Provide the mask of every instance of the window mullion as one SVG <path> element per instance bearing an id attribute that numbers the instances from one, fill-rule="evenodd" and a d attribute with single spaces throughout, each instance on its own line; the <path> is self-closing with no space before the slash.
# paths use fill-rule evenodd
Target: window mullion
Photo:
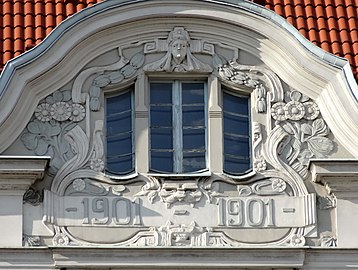
<path id="1" fill-rule="evenodd" d="M 182 141 L 182 122 L 181 89 L 181 85 L 179 81 L 174 81 L 173 86 L 173 141 L 174 159 L 174 163 L 173 170 L 174 168 L 174 173 L 180 173 L 182 170 L 182 162 L 183 158 L 182 149 L 183 142 Z"/>

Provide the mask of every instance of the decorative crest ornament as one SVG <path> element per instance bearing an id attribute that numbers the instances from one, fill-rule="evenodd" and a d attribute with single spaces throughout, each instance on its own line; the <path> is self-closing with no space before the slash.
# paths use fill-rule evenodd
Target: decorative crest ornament
<path id="1" fill-rule="evenodd" d="M 165 56 L 159 60 L 152 63 L 146 65 L 143 69 L 146 71 L 154 71 L 177 72 L 211 72 L 212 68 L 207 64 L 203 63 L 192 54 L 191 44 L 191 40 L 187 31 L 182 27 L 175 27 L 173 31 L 170 32 L 167 41 L 167 52 Z"/>

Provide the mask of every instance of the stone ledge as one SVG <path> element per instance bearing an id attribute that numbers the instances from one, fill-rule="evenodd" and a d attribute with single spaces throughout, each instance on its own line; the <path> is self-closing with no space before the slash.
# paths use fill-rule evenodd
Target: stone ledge
<path id="1" fill-rule="evenodd" d="M 0 249 L 0 269 L 58 269 L 62 268 L 69 269 L 87 269 L 85 267 L 107 269 L 111 268 L 120 269 L 179 269 L 225 269 L 237 269 L 241 267 L 249 269 L 257 269 L 257 267 L 265 267 L 283 269 L 298 268 L 304 270 L 316 270 L 345 269 L 349 268 L 358 269 L 358 249 L 318 248 L 224 248 L 207 249 L 177 248 L 118 248 L 96 247 L 43 247 L 39 248 L 22 248 Z"/>
<path id="2" fill-rule="evenodd" d="M 26 156 L 0 156 L 0 195 L 23 195 L 26 190 L 37 180 L 43 178 L 45 170 L 50 159 L 50 157 Z"/>
<path id="3" fill-rule="evenodd" d="M 338 195 L 341 197 L 358 197 L 358 159 L 312 159 L 309 164 L 309 169 L 312 174 L 312 181 L 316 183 L 320 183 L 324 185 L 329 193 L 333 193 L 337 196 Z"/>

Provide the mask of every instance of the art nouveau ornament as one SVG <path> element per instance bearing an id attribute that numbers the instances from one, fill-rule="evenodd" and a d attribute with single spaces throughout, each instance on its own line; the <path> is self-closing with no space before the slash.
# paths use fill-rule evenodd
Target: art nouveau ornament
<path id="1" fill-rule="evenodd" d="M 271 108 L 271 115 L 275 122 L 276 126 L 269 136 L 269 141 L 279 134 L 281 140 L 278 146 L 277 153 L 281 160 L 287 164 L 302 177 L 305 178 L 308 176 L 307 166 L 310 158 L 325 158 L 332 152 L 334 145 L 332 141 L 329 137 L 329 129 L 323 119 L 318 117 L 320 113 L 317 104 L 310 100 L 297 91 L 287 92 L 286 98 L 286 102 L 278 102 L 273 104 Z M 270 149 L 273 150 L 272 144 L 269 144 Z"/>
<path id="2" fill-rule="evenodd" d="M 166 46 L 167 50 L 166 55 L 161 59 L 153 63 L 148 64 L 144 66 L 143 70 L 154 72 L 154 71 L 177 72 L 211 72 L 213 68 L 208 65 L 202 62 L 193 55 L 191 40 L 187 31 L 182 27 L 177 27 L 172 31 L 170 32 L 168 37 Z"/>
<path id="3" fill-rule="evenodd" d="M 229 247 L 241 247 L 304 246 L 308 237 L 316 237 L 316 195 L 308 192 L 303 180 L 307 173 L 308 158 L 329 156 L 333 147 L 328 128 L 320 114 L 317 104 L 297 91 L 284 91 L 279 78 L 266 68 L 240 65 L 236 59 L 228 63 L 215 51 L 221 45 L 209 43 L 205 40 L 193 39 L 183 27 L 175 27 L 168 35 L 167 39 L 137 42 L 127 60 L 123 55 L 124 46 L 118 49 L 118 61 L 110 65 L 84 69 L 74 80 L 71 91 L 67 90 L 57 91 L 40 102 L 21 139 L 27 149 L 38 155 L 48 154 L 52 156 L 49 172 L 53 177 L 50 190 L 44 190 L 43 206 L 44 210 L 43 223 L 53 232 L 52 241 L 57 246 L 76 245 L 137 247 L 144 246 Z M 203 176 L 150 174 L 146 171 L 123 177 L 110 176 L 106 172 L 103 133 L 103 96 L 102 92 L 135 79 L 138 72 L 207 73 L 212 71 L 216 69 L 214 73 L 222 83 L 250 94 L 254 104 L 251 142 L 253 171 L 242 176 L 235 177 L 221 173 L 207 173 Z M 212 57 L 213 66 L 199 60 L 197 53 Z M 147 58 L 149 54 L 160 55 L 160 59 L 148 63 Z M 34 201 L 30 190 L 26 197 L 28 201 Z M 245 237 L 255 239 L 250 241 L 239 236 L 245 230 Z M 141 113 L 140 119 L 148 117 L 148 112 Z M 94 238 L 92 231 L 98 234 Z"/>

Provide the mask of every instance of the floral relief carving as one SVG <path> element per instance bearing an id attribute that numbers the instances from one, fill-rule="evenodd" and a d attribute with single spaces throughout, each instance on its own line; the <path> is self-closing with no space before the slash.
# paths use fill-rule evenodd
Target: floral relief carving
<path id="1" fill-rule="evenodd" d="M 263 180 L 262 180 L 250 185 L 237 185 L 237 189 L 239 193 L 239 196 L 241 196 L 245 197 L 255 195 L 263 196 L 272 195 L 283 195 L 287 194 L 286 189 L 287 191 L 287 186 L 286 182 L 282 179 L 278 178 L 271 178 Z"/>
<path id="2" fill-rule="evenodd" d="M 49 173 L 54 175 L 62 165 L 74 155 L 74 154 L 70 146 L 64 139 L 64 135 L 77 124 L 70 122 L 66 122 L 60 123 L 56 121 L 44 122 L 35 119 L 29 123 L 25 131 L 21 137 L 22 142 L 28 150 L 34 151 L 35 154 L 40 156 L 47 155 L 51 156 L 52 158 L 50 162 Z"/>
<path id="3" fill-rule="evenodd" d="M 86 188 L 86 184 L 84 180 L 79 178 L 77 179 L 76 179 L 72 182 L 72 186 L 74 190 L 79 192 L 84 190 Z"/>
<path id="4" fill-rule="evenodd" d="M 42 122 L 48 122 L 54 120 L 61 122 L 65 121 L 69 119 L 75 122 L 80 122 L 85 116 L 85 108 L 80 104 L 72 103 L 71 98 L 71 91 L 67 90 L 65 91 L 57 91 L 48 97 L 40 103 L 37 107 L 35 111 L 35 118 Z"/>
<path id="5" fill-rule="evenodd" d="M 225 64 L 218 66 L 218 74 L 220 78 L 234 85 L 240 85 L 248 87 L 253 89 L 256 93 L 256 105 L 255 105 L 257 113 L 262 113 L 266 112 L 266 99 L 267 91 L 261 80 L 259 79 L 259 75 L 254 72 L 242 70 L 234 67 L 235 63 L 231 62 L 229 64 Z"/>
<path id="6" fill-rule="evenodd" d="M 105 87 L 112 84 L 116 84 L 121 82 L 134 76 L 138 69 L 143 65 L 144 61 L 144 56 L 142 52 L 136 54 L 126 63 L 120 69 L 112 71 L 106 72 L 101 72 L 97 74 L 91 85 L 89 90 L 90 102 L 90 109 L 93 111 L 98 111 L 100 108 L 100 101 L 99 99 L 101 91 L 101 88 Z"/>
<path id="7" fill-rule="evenodd" d="M 297 91 L 287 92 L 285 100 L 287 101 L 287 103 L 283 102 L 278 102 L 272 105 L 271 110 L 271 114 L 272 118 L 279 122 L 281 121 L 290 120 L 297 121 L 301 119 L 314 120 L 318 117 L 320 112 L 317 104 L 312 101 L 309 101 L 309 98 Z"/>
<path id="8" fill-rule="evenodd" d="M 39 236 L 35 236 L 29 235 L 24 234 L 23 236 L 22 243 L 23 241 L 23 246 L 26 247 L 40 246 L 41 244 L 41 238 Z"/>
<path id="9" fill-rule="evenodd" d="M 307 167 L 310 157 L 323 158 L 328 156 L 332 151 L 334 147 L 332 140 L 327 137 L 330 133 L 328 127 L 322 118 L 318 118 L 320 112 L 317 105 L 307 97 L 296 91 L 291 91 L 286 96 L 286 103 L 282 102 L 278 102 L 272 105 L 271 110 L 271 117 L 276 120 L 277 128 L 269 135 L 273 138 L 274 136 L 281 137 L 282 141 L 278 145 L 277 152 L 281 159 L 296 171 L 302 177 L 307 177 L 308 173 Z M 280 136 L 276 135 L 280 132 Z"/>
<path id="10" fill-rule="evenodd" d="M 304 246 L 306 241 L 304 236 L 298 234 L 294 234 L 291 238 L 290 241 L 290 245 L 294 247 L 302 247 Z"/>
<path id="11" fill-rule="evenodd" d="M 254 170 L 259 172 L 263 171 L 267 169 L 267 164 L 261 152 L 262 152 L 262 128 L 261 124 L 257 122 L 253 122 L 252 124 L 253 128 L 253 149 L 254 155 L 253 166 Z"/>
<path id="12" fill-rule="evenodd" d="M 66 90 L 64 91 L 57 91 L 50 95 L 40 102 L 35 111 L 33 120 L 28 124 L 26 129 L 21 137 L 22 142 L 28 150 L 34 151 L 35 154 L 40 156 L 44 155 L 48 155 L 52 157 L 50 162 L 49 173 L 53 175 L 58 171 L 60 167 L 75 155 L 69 143 L 65 139 L 65 134 L 76 126 L 76 123 L 82 121 L 85 116 L 85 108 L 81 104 L 73 103 L 71 100 L 71 91 Z"/>
<path id="13" fill-rule="evenodd" d="M 254 161 L 253 166 L 255 171 L 263 171 L 267 169 L 267 165 L 265 159 L 262 158 L 264 157 L 261 157 L 255 160 Z"/>
<path id="14" fill-rule="evenodd" d="M 104 163 L 103 160 L 99 159 L 91 159 L 90 162 L 90 168 L 95 171 L 100 172 L 102 172 L 103 171 L 105 166 L 104 167 Z"/>
<path id="15" fill-rule="evenodd" d="M 337 247 L 337 239 L 336 237 L 329 234 L 322 234 L 319 240 L 319 245 L 322 247 Z"/>
<path id="16" fill-rule="evenodd" d="M 337 200 L 335 196 L 333 195 L 323 197 L 319 196 L 318 195 L 317 200 L 319 209 L 324 210 L 330 209 L 336 207 Z"/>

